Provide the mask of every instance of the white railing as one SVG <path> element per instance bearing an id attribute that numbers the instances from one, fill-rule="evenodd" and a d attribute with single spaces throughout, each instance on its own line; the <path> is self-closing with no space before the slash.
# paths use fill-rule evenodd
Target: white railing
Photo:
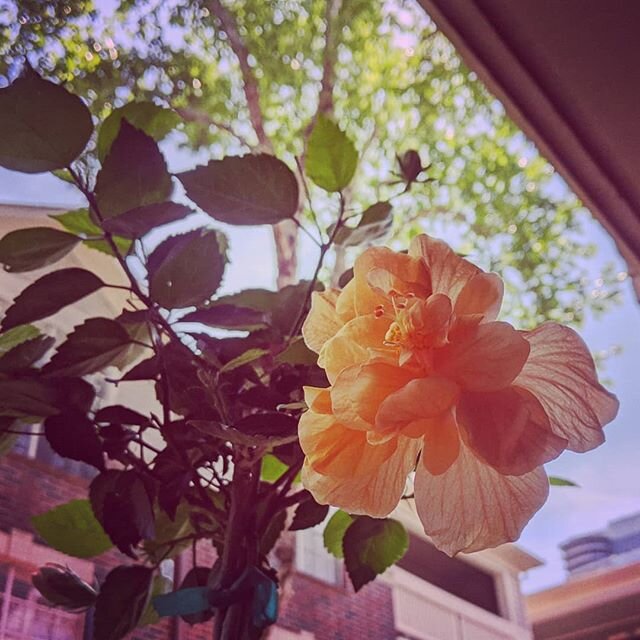
<path id="1" fill-rule="evenodd" d="M 512 622 L 456 597 L 395 566 L 385 577 L 392 589 L 394 610 L 395 626 L 398 632 L 422 640 L 532 640 L 533 637 L 529 629 L 521 627 Z"/>
<path id="2" fill-rule="evenodd" d="M 0 622 L 0 640 L 77 640 L 82 637 L 84 624 L 84 616 L 73 614 L 37 603 L 33 600 L 27 600 L 11 595 L 5 619 Z"/>

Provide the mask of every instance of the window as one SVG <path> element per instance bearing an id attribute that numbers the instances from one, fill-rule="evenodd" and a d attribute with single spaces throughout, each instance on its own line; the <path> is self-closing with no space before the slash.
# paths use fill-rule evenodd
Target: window
<path id="1" fill-rule="evenodd" d="M 497 615 L 501 615 L 499 606 L 495 580 L 492 575 L 462 560 L 451 558 L 436 549 L 433 545 L 411 534 L 409 548 L 405 556 L 396 564 L 406 571 L 454 595 Z"/>
<path id="2" fill-rule="evenodd" d="M 312 528 L 296 532 L 296 568 L 301 572 L 329 584 L 342 586 L 344 583 L 342 562 L 334 557 L 325 549 L 323 539 L 324 522 Z"/>

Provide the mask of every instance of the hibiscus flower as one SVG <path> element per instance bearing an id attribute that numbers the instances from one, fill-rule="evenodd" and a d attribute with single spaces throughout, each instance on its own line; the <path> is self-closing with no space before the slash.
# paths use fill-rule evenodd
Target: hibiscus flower
<path id="1" fill-rule="evenodd" d="M 458 256 L 444 243 L 422 234 L 414 239 L 407 255 L 379 247 L 366 250 L 355 262 L 353 278 L 344 289 L 314 293 L 311 310 L 302 329 L 306 344 L 319 354 L 318 364 L 326 370 L 330 388 L 305 388 L 308 411 L 300 418 L 299 437 L 305 456 L 302 481 L 318 502 L 338 506 L 352 513 L 384 517 L 396 507 L 403 494 L 407 477 L 414 471 L 415 504 L 426 533 L 445 553 L 472 552 L 517 539 L 526 523 L 547 499 L 549 484 L 543 466 L 566 449 L 583 453 L 604 442 L 603 427 L 617 415 L 618 400 L 599 384 L 592 356 L 577 333 L 567 327 L 548 321 L 532 331 L 520 331 L 497 319 L 503 296 L 503 283 L 496 274 L 486 273 Z"/>

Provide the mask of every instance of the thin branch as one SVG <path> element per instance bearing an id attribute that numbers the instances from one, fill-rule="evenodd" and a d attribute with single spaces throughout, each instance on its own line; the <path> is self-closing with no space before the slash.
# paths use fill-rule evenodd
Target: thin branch
<path id="1" fill-rule="evenodd" d="M 312 235 L 308 229 L 296 218 L 292 218 L 292 219 L 296 225 L 301 231 L 307 235 L 314 244 L 320 248 L 322 247 L 322 243 Z"/>
<path id="2" fill-rule="evenodd" d="M 213 126 L 228 133 L 243 145 L 252 150 L 256 147 L 249 140 L 235 131 L 232 127 L 213 118 L 201 110 L 191 107 L 176 107 L 175 110 L 183 119 L 189 122 L 195 122 L 209 126 Z"/>
<path id="3" fill-rule="evenodd" d="M 337 50 L 335 39 L 335 34 L 334 27 L 342 7 L 343 0 L 328 0 L 326 7 L 326 14 L 325 19 L 326 23 L 324 55 L 323 60 L 323 71 L 319 96 L 317 114 L 326 114 L 331 115 L 333 112 L 333 95 L 335 76 L 334 70 Z"/>
<path id="4" fill-rule="evenodd" d="M 318 232 L 321 239 L 323 238 L 322 230 L 319 224 L 317 216 L 314 210 L 309 188 L 304 171 L 302 160 L 297 156 L 295 156 L 295 160 L 299 176 L 299 181 L 303 187 L 311 215 L 312 220 Z"/>
<path id="5" fill-rule="evenodd" d="M 262 113 L 260 105 L 260 97 L 258 83 L 249 62 L 249 51 L 241 36 L 234 16 L 226 9 L 221 0 L 207 0 L 206 4 L 211 13 L 217 17 L 221 24 L 223 29 L 227 36 L 231 47 L 238 60 L 243 80 L 243 85 L 251 122 L 261 147 L 272 153 L 272 144 L 265 132 Z"/>

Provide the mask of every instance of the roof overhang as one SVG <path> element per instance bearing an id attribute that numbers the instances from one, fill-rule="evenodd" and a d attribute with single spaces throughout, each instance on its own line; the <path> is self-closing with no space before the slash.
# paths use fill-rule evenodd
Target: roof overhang
<path id="1" fill-rule="evenodd" d="M 596 0 L 565 0 L 561 2 L 529 0 L 419 0 L 428 14 L 451 41 L 465 62 L 504 105 L 509 115 L 554 165 L 576 193 L 612 236 L 628 266 L 636 292 L 640 296 L 640 118 L 638 114 L 639 98 L 640 41 L 637 34 L 640 21 L 640 4 L 631 0 L 613 3 Z"/>

